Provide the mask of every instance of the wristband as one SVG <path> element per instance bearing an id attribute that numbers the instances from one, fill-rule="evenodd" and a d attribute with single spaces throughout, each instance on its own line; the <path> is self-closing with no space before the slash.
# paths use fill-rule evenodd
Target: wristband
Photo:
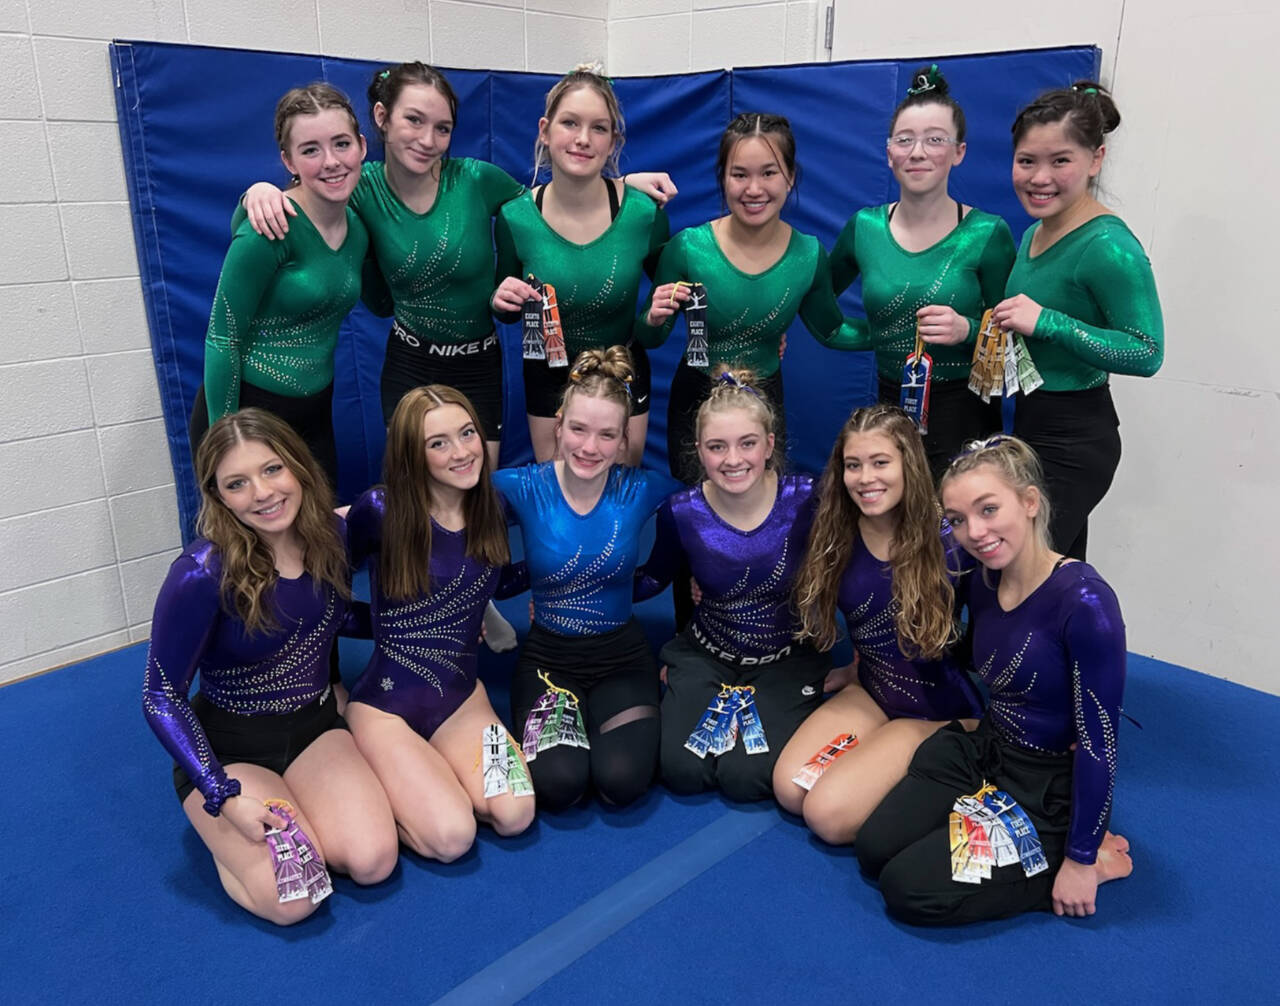
<path id="1" fill-rule="evenodd" d="M 217 786 L 207 795 L 203 805 L 204 809 L 210 816 L 215 817 L 219 816 L 221 808 L 228 798 L 241 795 L 241 785 L 238 779 L 227 779 L 221 786 Z"/>

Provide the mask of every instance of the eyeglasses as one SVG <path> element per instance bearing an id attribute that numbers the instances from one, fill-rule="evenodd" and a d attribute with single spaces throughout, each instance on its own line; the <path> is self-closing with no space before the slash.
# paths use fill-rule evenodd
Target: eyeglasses
<path id="1" fill-rule="evenodd" d="M 920 137 L 910 134 L 900 134 L 889 137 L 886 142 L 887 147 L 903 152 L 910 152 L 919 143 L 923 144 L 923 149 L 928 152 L 940 152 L 947 147 L 958 143 L 954 137 L 938 134 L 932 134 Z"/>

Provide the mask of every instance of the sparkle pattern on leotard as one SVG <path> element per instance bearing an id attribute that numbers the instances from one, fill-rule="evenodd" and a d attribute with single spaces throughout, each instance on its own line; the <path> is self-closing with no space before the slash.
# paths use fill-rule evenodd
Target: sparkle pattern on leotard
<path id="1" fill-rule="evenodd" d="M 615 519 L 603 547 L 597 554 L 587 557 L 581 548 L 560 568 L 533 579 L 532 586 L 535 602 L 535 618 L 540 625 L 565 635 L 587 635 L 607 632 L 617 627 L 617 623 L 607 617 L 603 603 L 604 584 L 620 575 L 631 560 L 619 547 L 621 523 Z"/>

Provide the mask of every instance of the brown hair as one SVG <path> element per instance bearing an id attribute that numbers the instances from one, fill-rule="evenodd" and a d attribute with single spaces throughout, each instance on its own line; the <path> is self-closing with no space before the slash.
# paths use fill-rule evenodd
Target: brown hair
<path id="1" fill-rule="evenodd" d="M 326 109 L 338 109 L 346 113 L 350 119 L 353 135 L 360 136 L 359 123 L 350 101 L 342 91 L 324 81 L 317 81 L 302 87 L 294 88 L 285 93 L 277 103 L 274 122 L 275 138 L 279 149 L 287 154 L 292 118 L 303 115 L 315 115 Z"/>
<path id="2" fill-rule="evenodd" d="M 278 579 L 273 550 L 253 529 L 241 522 L 222 501 L 216 482 L 218 465 L 235 446 L 248 441 L 261 442 L 279 457 L 301 486 L 301 497 L 293 528 L 301 542 L 303 566 L 318 586 L 325 583 L 343 598 L 350 598 L 350 575 L 348 559 L 333 512 L 333 498 L 325 474 L 302 439 L 287 423 L 265 410 L 247 408 L 221 418 L 211 426 L 202 439 L 196 452 L 195 468 L 201 494 L 201 503 L 197 518 L 197 532 L 217 548 L 221 563 L 221 590 L 224 609 L 239 616 L 249 634 L 274 630 L 278 624 L 270 604 L 270 595 Z"/>
<path id="3" fill-rule="evenodd" d="M 745 410 L 763 429 L 766 436 L 776 434 L 777 414 L 753 371 L 743 368 L 732 368 L 722 364 L 716 367 L 710 391 L 697 410 L 694 427 L 697 442 L 701 442 L 704 425 L 711 415 L 735 409 Z M 775 449 L 766 463 L 766 469 L 781 470 L 783 451 Z M 701 467 L 700 457 L 696 462 Z M 696 454 L 696 443 L 693 447 Z"/>
<path id="4" fill-rule="evenodd" d="M 1015 148 L 1032 126 L 1063 122 L 1066 136 L 1079 146 L 1095 151 L 1102 146 L 1106 135 L 1118 127 L 1121 120 L 1120 114 L 1108 90 L 1095 81 L 1081 80 L 1068 87 L 1044 92 L 1019 112 L 1011 128 Z"/>
<path id="5" fill-rule="evenodd" d="M 573 395 L 601 398 L 618 403 L 624 410 L 623 430 L 632 413 L 632 400 L 631 385 L 635 376 L 631 355 L 625 347 L 620 345 L 602 349 L 589 349 L 582 352 L 575 358 L 562 397 L 559 413 L 562 417 Z"/>
<path id="6" fill-rule="evenodd" d="M 879 404 L 857 409 L 840 430 L 820 481 L 818 508 L 810 534 L 808 549 L 793 587 L 793 601 L 802 623 L 798 638 L 811 639 L 819 649 L 828 649 L 837 641 L 836 608 L 841 577 L 852 556 L 860 512 L 844 485 L 844 451 L 849 436 L 856 434 L 878 432 L 892 440 L 902 457 L 904 487 L 889 564 L 892 572 L 892 606 L 899 647 L 907 658 L 937 659 L 956 638 L 953 590 L 942 544 L 940 514 L 921 437 L 909 417 L 898 407 Z"/>
<path id="7" fill-rule="evenodd" d="M 401 398 L 389 423 L 384 461 L 385 512 L 379 561 L 380 591 L 393 601 L 405 601 L 430 593 L 430 558 L 432 543 L 431 511 L 433 500 L 424 440 L 424 417 L 431 411 L 451 403 L 463 408 L 474 426 L 482 449 L 479 482 L 467 493 L 463 506 L 467 543 L 466 554 L 472 559 L 495 567 L 508 563 L 510 554 L 503 506 L 492 484 L 488 452 L 483 447 L 485 432 L 473 405 L 463 393 L 445 385 L 436 384 L 412 389 Z"/>
<path id="8" fill-rule="evenodd" d="M 716 166 L 716 177 L 723 204 L 728 205 L 724 181 L 729 159 L 733 151 L 742 140 L 754 136 L 759 137 L 767 143 L 786 172 L 794 193 L 798 188 L 800 169 L 796 159 L 796 144 L 788 118 L 779 115 L 754 112 L 739 114 L 728 124 L 720 140 Z"/>
<path id="9" fill-rule="evenodd" d="M 1001 479 L 1021 497 L 1032 487 L 1039 493 L 1039 507 L 1033 522 L 1033 532 L 1036 539 L 1046 550 L 1052 551 L 1053 545 L 1050 535 L 1051 504 L 1046 491 L 1042 466 L 1034 450 L 1024 441 L 1016 437 L 1002 434 L 969 443 L 963 452 L 951 461 L 940 480 L 940 490 L 956 477 L 985 465 L 990 466 Z"/>
<path id="10" fill-rule="evenodd" d="M 619 157 L 625 141 L 625 121 L 611 81 L 603 75 L 603 67 L 598 63 L 579 64 L 552 87 L 546 95 L 544 118 L 552 120 L 561 101 L 569 91 L 584 87 L 594 90 L 604 100 L 613 128 L 614 145 L 605 165 L 605 170 L 614 176 L 619 174 Z M 550 163 L 546 146 L 539 134 L 535 143 L 533 176 L 531 184 L 536 184 L 540 171 Z"/>
<path id="11" fill-rule="evenodd" d="M 385 128 L 378 125 L 374 109 L 377 104 L 382 104 L 389 117 L 404 88 L 414 85 L 422 85 L 436 90 L 446 101 L 454 127 L 457 127 L 458 98 L 444 74 L 436 68 L 418 61 L 411 61 L 385 67 L 374 74 L 367 90 L 370 112 L 370 123 L 385 140 Z M 449 156 L 447 150 L 443 158 Z"/>

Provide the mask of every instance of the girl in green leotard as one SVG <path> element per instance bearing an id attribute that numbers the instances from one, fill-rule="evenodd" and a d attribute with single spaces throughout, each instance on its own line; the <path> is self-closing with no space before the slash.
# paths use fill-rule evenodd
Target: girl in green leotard
<path id="1" fill-rule="evenodd" d="M 193 453 L 210 424 L 242 407 L 259 406 L 285 419 L 303 437 L 331 481 L 336 485 L 337 461 L 331 414 L 335 348 L 340 324 L 361 294 L 361 268 L 368 248 L 368 233 L 347 204 L 361 174 L 365 142 L 347 97 L 328 84 L 316 83 L 286 92 L 276 107 L 275 132 L 283 163 L 296 180 L 288 207 L 299 223 L 283 242 L 266 241 L 245 224 L 237 227 L 222 268 L 205 341 L 204 379 L 196 400 L 189 429 Z"/>
<path id="2" fill-rule="evenodd" d="M 875 355 L 881 402 L 900 405 L 903 368 L 919 331 L 932 359 L 929 418 L 924 443 L 935 481 L 964 443 L 996 433 L 1002 425 L 999 400 L 987 404 L 967 389 L 973 346 L 984 310 L 1001 299 L 1014 255 L 1013 237 L 1004 219 L 954 200 L 947 189 L 951 170 L 962 162 L 966 153 L 964 113 L 935 64 L 913 72 L 907 94 L 895 111 L 886 144 L 888 163 L 900 187 L 899 201 L 860 210 L 845 226 L 831 254 L 834 288 L 839 294 L 860 274 L 866 320 L 858 324 Z"/>
<path id="3" fill-rule="evenodd" d="M 548 93 L 535 149 L 534 178 L 549 163 L 552 180 L 503 206 L 495 226 L 499 284 L 492 297 L 493 310 L 506 321 L 515 321 L 524 302 L 536 294 L 526 280 L 531 275 L 555 288 L 568 361 L 586 349 L 625 345 L 631 353 L 635 377 L 631 386 L 633 406 L 627 429 L 627 460 L 635 466 L 641 460 L 647 430 L 650 389 L 650 365 L 644 349 L 630 341 L 642 273 L 652 276 L 659 252 L 670 234 L 666 214 L 657 202 L 639 193 L 626 191 L 616 175 L 626 132 L 622 112 L 610 82 L 593 66 L 580 66 L 560 80 Z M 555 453 L 557 420 L 569 367 L 552 367 L 548 360 L 524 360 L 524 379 L 529 427 L 536 460 L 549 461 Z"/>

